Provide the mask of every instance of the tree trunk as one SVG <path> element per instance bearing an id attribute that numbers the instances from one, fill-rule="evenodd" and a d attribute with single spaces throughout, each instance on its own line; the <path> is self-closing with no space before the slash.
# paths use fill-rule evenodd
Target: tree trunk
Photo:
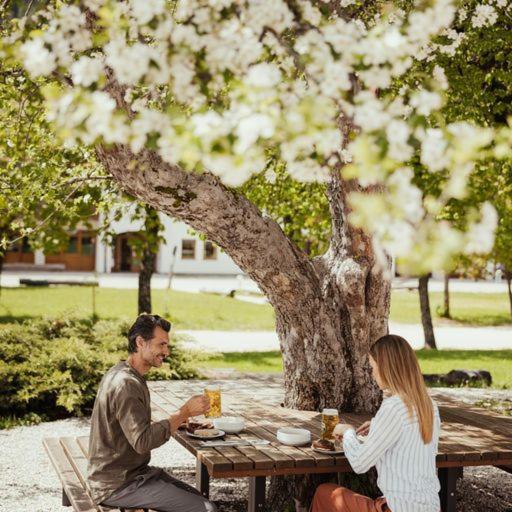
<path id="1" fill-rule="evenodd" d="M 2 291 L 2 287 L 1 280 L 3 268 L 3 266 L 5 258 L 5 253 L 1 251 L 0 252 L 0 297 L 1 299 Z M 1 240 L 1 236 L 0 234 L 0 238 Z"/>
<path id="2" fill-rule="evenodd" d="M 510 312 L 512 317 L 512 271 L 506 270 L 504 272 L 505 278 L 507 282 L 507 287 L 509 300 Z"/>
<path id="3" fill-rule="evenodd" d="M 450 309 L 449 283 L 450 278 L 449 274 L 445 271 L 444 278 L 444 308 L 442 316 L 446 318 L 451 318 Z"/>
<path id="4" fill-rule="evenodd" d="M 432 349 L 437 349 L 434 333 L 431 312 L 428 291 L 428 283 L 431 276 L 428 274 L 420 277 L 419 280 L 419 295 L 420 301 L 421 317 L 425 341 L 425 348 Z"/>
<path id="5" fill-rule="evenodd" d="M 138 285 L 138 314 L 147 313 L 152 313 L 151 292 L 151 278 L 154 271 L 154 253 L 147 248 L 144 248 L 142 255 L 139 274 Z"/>
<path id="6" fill-rule="evenodd" d="M 247 275 L 256 282 L 268 298 L 276 313 L 276 329 L 279 337 L 284 369 L 285 407 L 320 411 L 324 407 L 337 408 L 341 413 L 352 411 L 374 413 L 380 404 L 381 394 L 372 378 L 367 356 L 370 345 L 387 331 L 390 295 L 390 281 L 377 263 L 370 237 L 348 225 L 346 200 L 347 184 L 341 179 L 339 171 L 334 172 L 327 191 L 332 213 L 332 240 L 326 255 L 312 260 L 286 237 L 277 223 L 264 215 L 242 195 L 226 187 L 213 174 L 188 172 L 163 162 L 157 154 L 145 149 L 135 156 L 127 146 L 114 145 L 96 149 L 100 160 L 125 191 L 157 209 L 185 222 L 221 247 Z M 289 478 L 282 486 L 273 485 L 271 491 L 272 510 L 284 510 L 273 499 L 284 500 L 292 489 L 301 502 L 307 501 L 314 488 L 300 479 L 301 485 L 291 486 Z M 113 94 L 119 102 L 122 94 Z"/>
<path id="7" fill-rule="evenodd" d="M 158 219 L 158 214 L 152 207 L 145 207 L 146 213 L 145 219 L 142 250 L 140 260 L 140 267 L 138 285 L 138 314 L 147 313 L 152 313 L 151 290 L 151 278 L 154 272 L 156 256 L 158 249 L 158 243 L 160 227 L 160 223 Z"/>

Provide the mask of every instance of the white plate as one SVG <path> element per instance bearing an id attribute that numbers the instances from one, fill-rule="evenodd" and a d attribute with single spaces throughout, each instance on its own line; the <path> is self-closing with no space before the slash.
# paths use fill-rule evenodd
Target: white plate
<path id="1" fill-rule="evenodd" d="M 208 440 L 217 439 L 225 436 L 227 434 L 223 430 L 219 430 L 217 435 L 211 436 L 197 435 L 193 433 L 191 433 L 187 431 L 186 432 L 189 437 L 191 437 L 204 440 Z"/>
<path id="2" fill-rule="evenodd" d="M 342 454 L 345 452 L 342 450 L 336 450 L 332 451 L 320 448 L 317 448 L 313 447 L 312 449 L 317 452 L 320 453 L 328 455 L 337 455 Z"/>

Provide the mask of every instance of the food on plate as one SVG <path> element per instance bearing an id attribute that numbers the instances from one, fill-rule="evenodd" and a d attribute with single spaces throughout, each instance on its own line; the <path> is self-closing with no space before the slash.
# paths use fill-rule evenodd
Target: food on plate
<path id="1" fill-rule="evenodd" d="M 187 423 L 186 430 L 190 433 L 194 433 L 196 430 L 201 429 L 213 429 L 213 426 L 211 422 L 207 421 L 199 422 L 201 421 L 193 421 L 189 420 Z"/>
<path id="2" fill-rule="evenodd" d="M 212 429 L 198 429 L 193 432 L 194 435 L 207 438 L 219 436 L 220 432 L 218 429 L 210 428 Z"/>
<path id="3" fill-rule="evenodd" d="M 335 447 L 334 443 L 328 440 L 324 439 L 320 439 L 318 440 L 317 440 L 312 443 L 312 447 L 318 449 L 330 451 L 335 451 Z"/>

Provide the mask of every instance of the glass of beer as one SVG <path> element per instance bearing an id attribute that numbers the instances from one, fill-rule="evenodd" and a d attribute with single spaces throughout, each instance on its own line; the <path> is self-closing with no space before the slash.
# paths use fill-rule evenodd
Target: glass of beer
<path id="1" fill-rule="evenodd" d="M 332 409 L 324 408 L 322 412 L 322 430 L 321 439 L 325 439 L 328 440 L 333 438 L 333 432 L 334 428 L 339 422 L 339 417 L 337 409 Z"/>
<path id="2" fill-rule="evenodd" d="M 205 395 L 209 398 L 210 404 L 210 408 L 205 414 L 206 417 L 211 418 L 216 418 L 221 416 L 221 393 L 220 386 L 216 384 L 212 384 L 205 387 L 204 391 Z"/>

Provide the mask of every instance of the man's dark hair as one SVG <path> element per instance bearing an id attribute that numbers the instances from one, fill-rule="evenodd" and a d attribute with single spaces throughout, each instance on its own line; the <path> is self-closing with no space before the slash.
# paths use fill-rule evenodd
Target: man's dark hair
<path id="1" fill-rule="evenodd" d="M 158 315 L 144 314 L 140 314 L 128 332 L 128 352 L 133 353 L 137 352 L 136 337 L 141 336 L 146 341 L 151 340 L 154 336 L 154 331 L 157 326 L 163 329 L 164 331 L 169 332 L 171 328 L 171 323 Z"/>

